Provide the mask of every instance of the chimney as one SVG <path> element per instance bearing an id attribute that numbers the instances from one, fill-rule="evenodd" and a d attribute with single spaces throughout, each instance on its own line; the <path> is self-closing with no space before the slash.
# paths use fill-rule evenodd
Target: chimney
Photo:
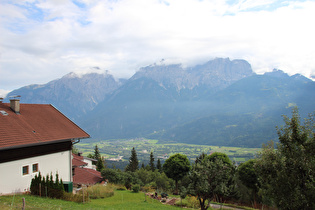
<path id="1" fill-rule="evenodd" d="M 10 107 L 15 113 L 19 114 L 20 112 L 20 100 L 18 99 L 10 99 Z"/>
<path id="2" fill-rule="evenodd" d="M 0 104 L 1 104 L 4 98 L 0 97 Z"/>

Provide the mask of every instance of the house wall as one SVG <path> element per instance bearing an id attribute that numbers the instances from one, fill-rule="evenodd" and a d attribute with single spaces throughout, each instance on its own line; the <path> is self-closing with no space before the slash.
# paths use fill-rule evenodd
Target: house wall
<path id="1" fill-rule="evenodd" d="M 70 149 L 66 151 L 58 152 L 50 154 L 33 157 L 8 162 L 0 163 L 0 195 L 3 194 L 19 193 L 22 192 L 29 191 L 31 180 L 38 172 L 32 173 L 32 165 L 38 163 L 38 168 L 42 175 L 45 176 L 48 174 L 52 173 L 54 180 L 57 171 L 59 175 L 59 178 L 65 181 L 72 181 L 72 167 L 71 163 L 72 153 Z M 27 175 L 23 175 L 22 167 L 29 165 L 29 172 Z"/>
<path id="2" fill-rule="evenodd" d="M 87 167 L 86 165 L 85 168 L 95 169 L 96 171 L 96 166 L 94 165 L 93 164 L 92 160 L 88 159 L 84 157 L 83 162 L 87 163 Z"/>

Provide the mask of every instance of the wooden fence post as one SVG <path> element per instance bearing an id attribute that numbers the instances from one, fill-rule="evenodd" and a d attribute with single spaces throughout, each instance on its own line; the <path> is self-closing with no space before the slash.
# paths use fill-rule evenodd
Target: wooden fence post
<path id="1" fill-rule="evenodd" d="M 22 206 L 22 210 L 25 210 L 25 198 L 23 196 L 22 201 L 23 205 Z"/>

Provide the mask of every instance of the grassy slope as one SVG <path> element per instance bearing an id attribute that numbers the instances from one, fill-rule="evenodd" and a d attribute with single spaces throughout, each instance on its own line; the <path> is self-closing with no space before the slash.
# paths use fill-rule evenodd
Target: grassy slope
<path id="1" fill-rule="evenodd" d="M 27 195 L 5 196 L 0 196 L 0 209 L 4 210 L 15 209 L 22 209 L 22 198 L 24 197 L 26 201 L 26 209 L 46 209 L 44 210 L 53 209 L 130 209 L 171 209 L 178 208 L 173 206 L 165 205 L 155 200 L 147 198 L 145 202 L 144 193 L 133 193 L 129 191 L 115 191 L 115 195 L 113 197 L 102 199 L 91 200 L 91 202 L 83 204 L 60 200 L 55 199 L 43 198 Z"/>

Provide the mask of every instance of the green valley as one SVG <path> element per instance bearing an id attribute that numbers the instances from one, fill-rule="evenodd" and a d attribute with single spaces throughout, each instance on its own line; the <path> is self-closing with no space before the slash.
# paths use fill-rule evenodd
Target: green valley
<path id="1" fill-rule="evenodd" d="M 143 164 L 147 165 L 149 161 L 150 153 L 152 150 L 156 162 L 159 157 L 162 163 L 171 155 L 178 153 L 185 154 L 189 159 L 192 163 L 196 157 L 203 153 L 208 154 L 215 152 L 220 152 L 224 153 L 228 155 L 232 161 L 239 163 L 255 157 L 256 153 L 262 149 L 258 148 L 231 147 L 219 146 L 197 145 L 180 143 L 168 142 L 169 143 L 164 142 L 162 143 L 157 140 L 139 138 L 136 139 L 105 140 L 101 141 L 85 140 L 75 145 L 76 148 L 86 156 L 93 153 L 95 145 L 97 145 L 101 153 L 105 158 L 107 163 L 107 166 L 111 168 L 114 164 L 115 167 L 123 169 L 125 165 L 127 165 L 133 147 L 135 148 L 140 164 L 145 163 Z"/>

